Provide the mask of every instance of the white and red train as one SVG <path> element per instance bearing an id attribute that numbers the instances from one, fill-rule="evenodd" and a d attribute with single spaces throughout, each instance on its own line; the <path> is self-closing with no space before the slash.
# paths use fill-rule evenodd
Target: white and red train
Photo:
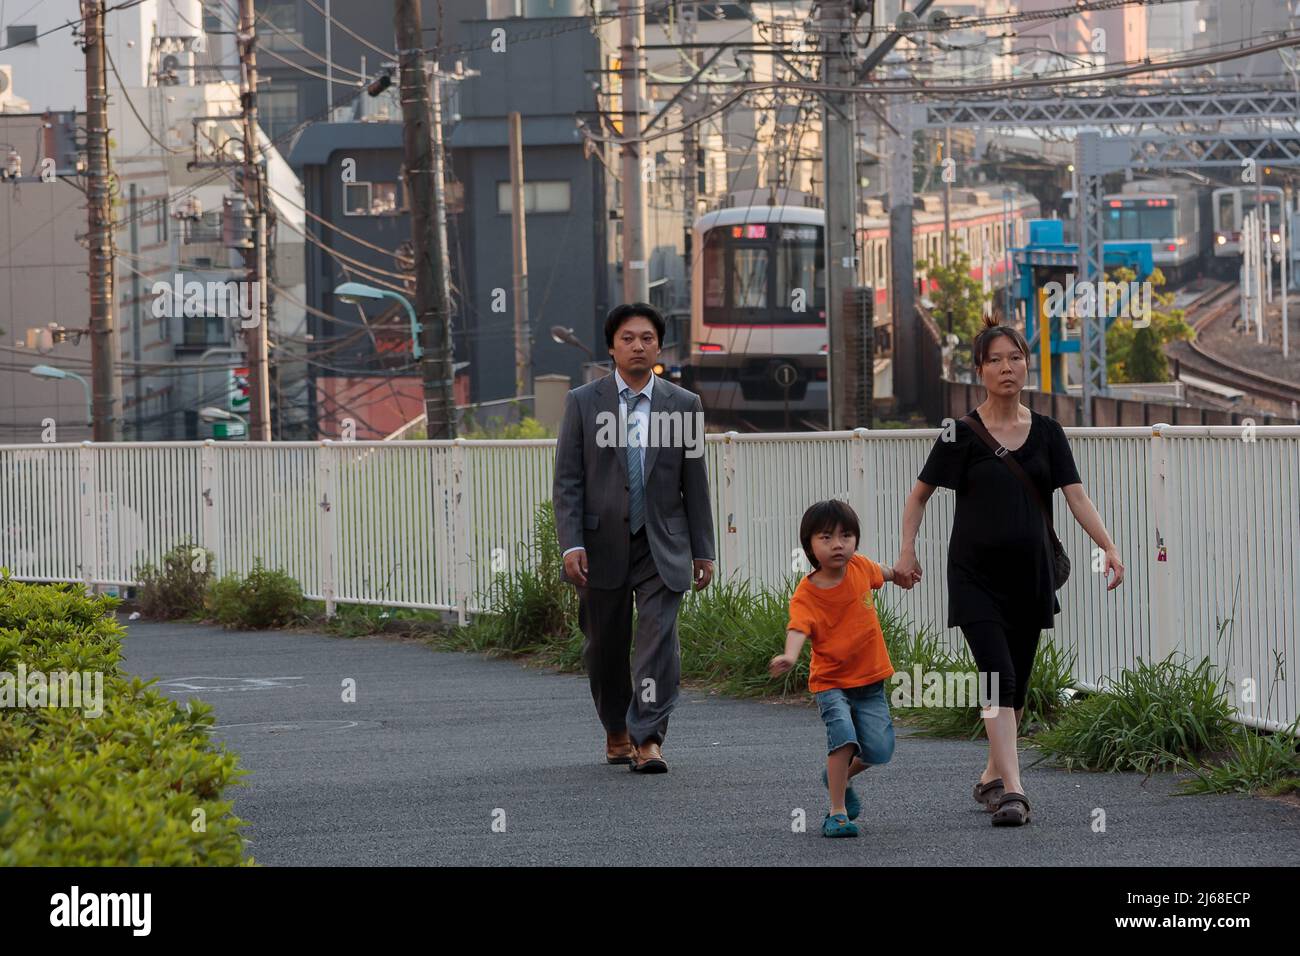
<path id="1" fill-rule="evenodd" d="M 825 412 L 827 405 L 826 353 L 827 342 L 824 259 L 824 211 L 802 193 L 782 191 L 780 205 L 766 205 L 750 194 L 695 221 L 690 341 L 671 362 L 680 368 L 684 384 L 701 395 L 707 410 L 733 412 Z M 998 186 L 952 190 L 950 218 L 954 239 L 971 258 L 971 275 L 992 290 L 1004 285 L 1010 266 L 1009 249 L 1026 244 L 1029 220 L 1039 217 L 1039 203 L 1025 191 Z M 890 221 L 878 201 L 869 201 L 858 222 L 859 284 L 874 289 L 877 359 L 890 359 Z M 921 295 L 933 285 L 925 276 L 924 262 L 942 258 L 944 219 L 941 194 L 917 195 L 913 213 L 914 280 Z"/>

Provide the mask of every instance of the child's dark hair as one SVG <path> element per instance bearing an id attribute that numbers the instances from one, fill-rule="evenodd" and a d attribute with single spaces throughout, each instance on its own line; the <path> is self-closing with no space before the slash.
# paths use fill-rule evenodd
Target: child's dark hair
<path id="1" fill-rule="evenodd" d="M 800 541 L 805 554 L 814 570 L 821 567 L 815 556 L 812 546 L 813 537 L 824 532 L 834 532 L 837 527 L 842 527 L 847 532 L 852 534 L 857 542 L 860 542 L 860 523 L 855 511 L 844 501 L 836 499 L 816 502 L 806 510 L 801 520 L 800 529 Z"/>

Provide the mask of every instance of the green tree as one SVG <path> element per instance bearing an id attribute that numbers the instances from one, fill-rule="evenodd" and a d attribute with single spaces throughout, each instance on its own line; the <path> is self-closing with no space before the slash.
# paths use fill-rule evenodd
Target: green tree
<path id="1" fill-rule="evenodd" d="M 972 264 L 968 254 L 954 239 L 951 264 L 944 265 L 941 259 L 931 258 L 920 264 L 927 278 L 935 283 L 936 287 L 928 292 L 928 296 L 934 304 L 933 316 L 942 331 L 950 330 L 968 347 L 982 326 L 984 310 L 988 299 L 981 282 L 971 277 Z"/>
<path id="2" fill-rule="evenodd" d="M 1121 316 L 1113 322 L 1107 332 L 1107 381 L 1114 383 L 1162 382 L 1170 381 L 1170 369 L 1162 346 L 1174 341 L 1190 340 L 1196 333 L 1184 320 L 1185 311 L 1174 307 L 1174 293 L 1161 291 L 1166 279 L 1160 269 L 1155 269 L 1149 279 L 1152 287 L 1150 325 L 1136 329 L 1131 319 Z M 1135 280 L 1137 274 L 1131 269 L 1119 267 L 1106 274 L 1108 280 L 1126 284 Z"/>

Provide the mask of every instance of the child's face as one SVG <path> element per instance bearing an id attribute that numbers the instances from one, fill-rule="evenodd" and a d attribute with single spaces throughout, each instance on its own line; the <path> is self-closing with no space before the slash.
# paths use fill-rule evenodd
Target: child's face
<path id="1" fill-rule="evenodd" d="M 811 539 L 812 550 L 822 569 L 837 570 L 845 566 L 856 550 L 857 538 L 838 524 L 833 531 L 824 531 L 814 534 Z"/>

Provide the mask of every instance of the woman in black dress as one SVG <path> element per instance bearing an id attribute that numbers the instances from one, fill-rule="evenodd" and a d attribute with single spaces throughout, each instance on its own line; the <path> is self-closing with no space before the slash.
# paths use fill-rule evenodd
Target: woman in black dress
<path id="1" fill-rule="evenodd" d="M 1029 820 L 1029 805 L 1020 780 L 1016 741 L 1041 628 L 1052 628 L 1058 612 L 1053 550 L 1042 508 L 1016 473 L 963 421 L 947 428 L 936 442 L 906 503 L 895 581 L 909 587 L 923 576 L 913 547 L 927 501 L 939 485 L 956 491 L 956 505 L 947 562 L 948 626 L 962 628 L 984 682 L 996 680 L 998 705 L 983 712 L 989 745 L 988 764 L 975 787 L 974 798 L 993 813 L 993 825 L 1021 825 Z M 1011 327 L 991 324 L 978 333 L 973 344 L 974 367 L 987 392 L 986 400 L 971 413 L 1028 474 L 1044 502 L 1050 503 L 1053 490 L 1061 487 L 1074 518 L 1104 553 L 1109 591 L 1121 584 L 1125 570 L 1117 548 L 1082 485 L 1066 436 L 1058 423 L 1019 404 L 1026 378 L 1029 349 L 1022 335 Z"/>

